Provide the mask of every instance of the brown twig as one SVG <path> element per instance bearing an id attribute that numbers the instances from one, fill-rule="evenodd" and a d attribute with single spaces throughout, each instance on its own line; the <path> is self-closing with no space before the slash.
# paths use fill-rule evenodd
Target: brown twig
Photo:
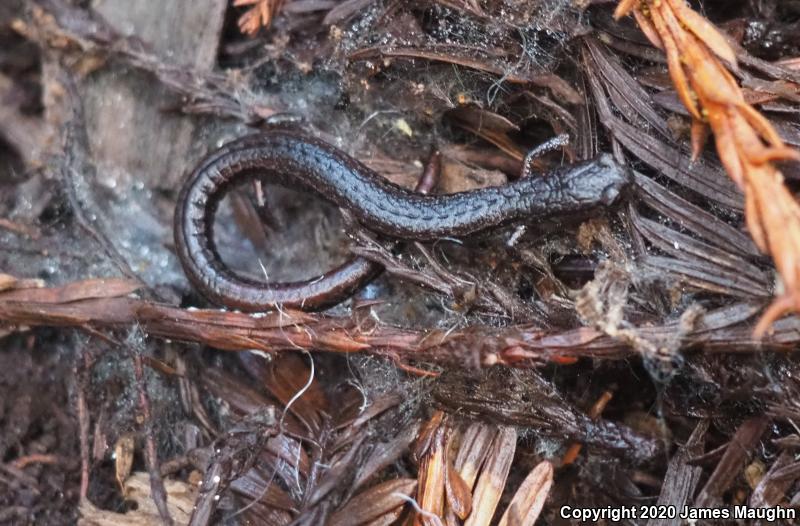
<path id="1" fill-rule="evenodd" d="M 411 330 L 347 318 L 288 311 L 259 315 L 203 309 L 185 309 L 125 296 L 136 289 L 136 284 L 123 280 L 89 280 L 53 288 L 12 290 L 0 293 L 0 323 L 27 326 L 72 326 L 90 330 L 127 328 L 137 323 L 144 331 L 154 336 L 202 343 L 219 349 L 235 351 L 258 349 L 267 352 L 303 349 L 337 353 L 364 352 L 382 356 L 398 356 L 402 359 L 472 368 L 500 364 L 516 367 L 528 367 L 563 359 L 595 358 L 620 359 L 636 355 L 630 346 L 595 329 L 583 328 L 560 331 L 543 330 L 524 325 L 513 325 L 502 328 L 479 325 L 450 330 Z M 758 312 L 759 304 L 744 302 L 706 313 L 683 335 L 682 346 L 687 350 L 701 346 L 704 353 L 734 353 L 764 351 L 796 351 L 800 342 L 800 319 L 791 316 L 776 323 L 771 337 L 761 341 L 752 338 L 750 320 Z M 638 337 L 655 341 L 671 341 L 680 327 L 680 320 L 657 326 L 649 326 L 632 330 Z"/>

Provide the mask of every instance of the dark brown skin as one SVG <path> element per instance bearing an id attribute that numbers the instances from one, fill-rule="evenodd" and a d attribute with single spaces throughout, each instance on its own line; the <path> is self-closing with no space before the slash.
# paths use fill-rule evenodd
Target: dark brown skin
<path id="1" fill-rule="evenodd" d="M 340 303 L 372 279 L 379 269 L 365 260 L 356 258 L 315 279 L 288 283 L 260 282 L 235 274 L 221 261 L 213 241 L 213 221 L 219 202 L 232 186 L 253 178 L 311 192 L 347 210 L 367 229 L 395 238 L 430 241 L 445 237 L 460 237 L 515 221 L 565 216 L 614 203 L 631 181 L 629 173 L 605 154 L 589 162 L 569 166 L 541 176 L 524 178 L 507 185 L 438 196 L 425 195 L 407 190 L 391 183 L 358 161 L 320 140 L 294 132 L 276 131 L 241 138 L 226 145 L 203 160 L 187 179 L 177 200 L 174 229 L 177 253 L 188 277 L 197 290 L 214 303 L 246 311 L 261 311 L 280 306 L 317 310 Z"/>

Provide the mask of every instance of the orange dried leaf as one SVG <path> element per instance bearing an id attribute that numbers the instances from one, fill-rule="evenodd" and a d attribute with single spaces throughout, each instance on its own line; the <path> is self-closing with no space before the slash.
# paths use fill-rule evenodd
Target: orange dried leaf
<path id="1" fill-rule="evenodd" d="M 448 463 L 445 485 L 448 505 L 459 518 L 463 520 L 470 514 L 472 507 L 472 495 L 470 489 L 464 480 L 451 464 Z"/>
<path id="2" fill-rule="evenodd" d="M 415 462 L 419 463 L 425 455 L 427 455 L 433 443 L 436 432 L 440 427 L 442 423 L 444 415 L 444 411 L 438 410 L 433 414 L 431 418 L 422 425 L 418 431 L 414 446 L 412 448 L 412 458 Z"/>
<path id="3" fill-rule="evenodd" d="M 757 203 L 755 194 L 751 191 L 745 191 L 745 218 L 748 229 L 753 240 L 760 250 L 767 252 L 768 248 L 766 234 L 761 224 L 759 207 Z"/>
<path id="4" fill-rule="evenodd" d="M 770 122 L 745 100 L 744 93 L 731 73 L 720 60 L 727 61 L 729 67 L 736 68 L 736 56 L 724 34 L 681 0 L 643 0 L 637 3 L 622 0 L 616 10 L 620 16 L 633 9 L 642 30 L 654 44 L 660 39 L 666 54 L 670 74 L 679 96 L 695 119 L 692 126 L 692 155 L 697 158 L 705 141 L 706 128 L 701 121 L 699 107 L 715 137 L 715 142 L 720 159 L 727 172 L 745 194 L 745 219 L 751 235 L 759 248 L 771 255 L 786 289 L 786 294 L 776 300 L 766 311 L 756 327 L 755 336 L 761 336 L 774 321 L 787 312 L 800 309 L 800 207 L 783 183 L 782 175 L 770 162 L 778 160 L 800 160 L 800 153 L 786 145 Z"/>
<path id="5" fill-rule="evenodd" d="M 682 102 L 694 118 L 700 120 L 701 116 L 700 112 L 695 101 L 680 59 L 680 55 L 676 43 L 671 35 L 668 31 L 664 21 L 658 13 L 653 11 L 651 19 L 656 29 L 660 35 L 666 53 L 668 65 L 668 69 L 677 93 Z"/>
<path id="6" fill-rule="evenodd" d="M 744 172 L 730 125 L 724 114 L 717 110 L 708 107 L 708 120 L 715 134 L 715 142 L 720 160 L 731 178 L 736 182 L 738 186 L 744 190 Z"/>
<path id="7" fill-rule="evenodd" d="M 706 53 L 701 52 L 696 55 L 687 54 L 687 60 L 691 60 L 691 71 L 692 85 L 702 87 L 703 98 L 721 105 L 732 106 L 744 103 L 743 95 L 729 73 L 718 63 L 710 62 Z"/>
<path id="8" fill-rule="evenodd" d="M 752 164 L 761 164 L 763 163 L 755 160 L 765 157 L 767 148 L 753 128 L 741 117 L 735 108 L 730 108 L 727 118 L 740 157 L 745 159 Z"/>
<path id="9" fill-rule="evenodd" d="M 704 122 L 693 118 L 691 130 L 692 161 L 696 161 L 700 157 L 708 138 L 709 126 Z"/>
<path id="10" fill-rule="evenodd" d="M 431 514 L 440 518 L 444 512 L 446 471 L 445 460 L 444 427 L 439 427 L 436 431 L 432 444 L 420 463 L 417 500 L 421 509 L 429 513 L 417 513 L 420 522 L 425 523 L 424 517 Z"/>
<path id="11" fill-rule="evenodd" d="M 621 0 L 614 12 L 614 18 L 619 19 L 625 16 L 631 12 L 637 5 L 639 0 Z"/>
<path id="12" fill-rule="evenodd" d="M 656 30 L 649 18 L 636 9 L 634 12 L 634 17 L 645 35 L 655 47 L 664 50 L 664 44 L 659 34 Z"/>
<path id="13" fill-rule="evenodd" d="M 789 146 L 782 146 L 778 147 L 769 147 L 765 148 L 760 152 L 750 158 L 750 161 L 756 164 L 763 164 L 776 161 L 800 161 L 800 152 Z"/>
<path id="14" fill-rule="evenodd" d="M 282 5 L 284 0 L 233 0 L 233 6 L 237 7 L 248 6 L 252 6 L 250 9 L 240 16 L 237 22 L 239 28 L 242 33 L 251 35 L 256 33 L 262 27 L 268 27 L 275 15 Z"/>
<path id="15" fill-rule="evenodd" d="M 259 20 L 258 12 L 254 10 L 250 10 L 245 13 L 238 19 L 237 24 L 240 30 L 244 34 L 252 35 L 257 32 L 261 25 L 260 18 Z"/>
<path id="16" fill-rule="evenodd" d="M 262 24 L 266 27 L 269 23 L 271 19 L 272 10 L 269 6 L 269 1 L 263 1 L 258 5 L 261 19 L 262 20 Z"/>
<path id="17" fill-rule="evenodd" d="M 737 110 L 741 112 L 743 117 L 761 136 L 766 141 L 774 146 L 783 145 L 783 141 L 777 132 L 768 120 L 752 106 L 746 103 L 737 105 Z"/>
<path id="18" fill-rule="evenodd" d="M 691 9 L 681 0 L 668 0 L 669 4 L 675 12 L 677 17 L 686 28 L 710 48 L 712 52 L 733 66 L 737 63 L 736 55 L 725 37 L 718 28 L 706 19 Z"/>
<path id="19" fill-rule="evenodd" d="M 797 299 L 792 295 L 786 294 L 774 300 L 768 308 L 764 311 L 753 332 L 754 337 L 758 339 L 763 338 L 767 333 L 770 327 L 780 318 L 789 312 L 798 310 L 799 307 Z"/>

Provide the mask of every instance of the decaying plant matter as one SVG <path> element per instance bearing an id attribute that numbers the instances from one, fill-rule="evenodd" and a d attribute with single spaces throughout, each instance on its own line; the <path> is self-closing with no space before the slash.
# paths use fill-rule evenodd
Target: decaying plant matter
<path id="1" fill-rule="evenodd" d="M 747 102 L 735 79 L 726 68 L 737 68 L 737 55 L 722 34 L 706 19 L 694 11 L 683 0 L 621 0 L 615 12 L 617 18 L 633 13 L 640 27 L 652 43 L 666 53 L 671 77 L 681 101 L 690 112 L 693 121 L 691 133 L 694 158 L 698 157 L 704 145 L 708 126 L 713 131 L 719 157 L 727 172 L 745 194 L 745 209 L 748 228 L 754 240 L 761 250 L 771 254 L 783 281 L 783 291 L 766 311 L 753 331 L 757 337 L 762 337 L 774 321 L 787 312 L 800 310 L 800 206 L 785 185 L 775 161 L 800 161 L 800 152 L 787 146 L 770 122 Z"/>

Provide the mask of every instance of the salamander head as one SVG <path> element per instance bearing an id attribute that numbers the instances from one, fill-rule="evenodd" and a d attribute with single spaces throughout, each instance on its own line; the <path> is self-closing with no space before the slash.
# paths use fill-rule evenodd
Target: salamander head
<path id="1" fill-rule="evenodd" d="M 593 160 L 571 168 L 563 174 L 561 191 L 567 199 L 571 199 L 574 203 L 589 207 L 597 205 L 602 206 L 609 206 L 618 201 L 628 187 L 632 186 L 632 176 L 630 170 L 616 162 L 610 154 L 601 154 Z"/>

